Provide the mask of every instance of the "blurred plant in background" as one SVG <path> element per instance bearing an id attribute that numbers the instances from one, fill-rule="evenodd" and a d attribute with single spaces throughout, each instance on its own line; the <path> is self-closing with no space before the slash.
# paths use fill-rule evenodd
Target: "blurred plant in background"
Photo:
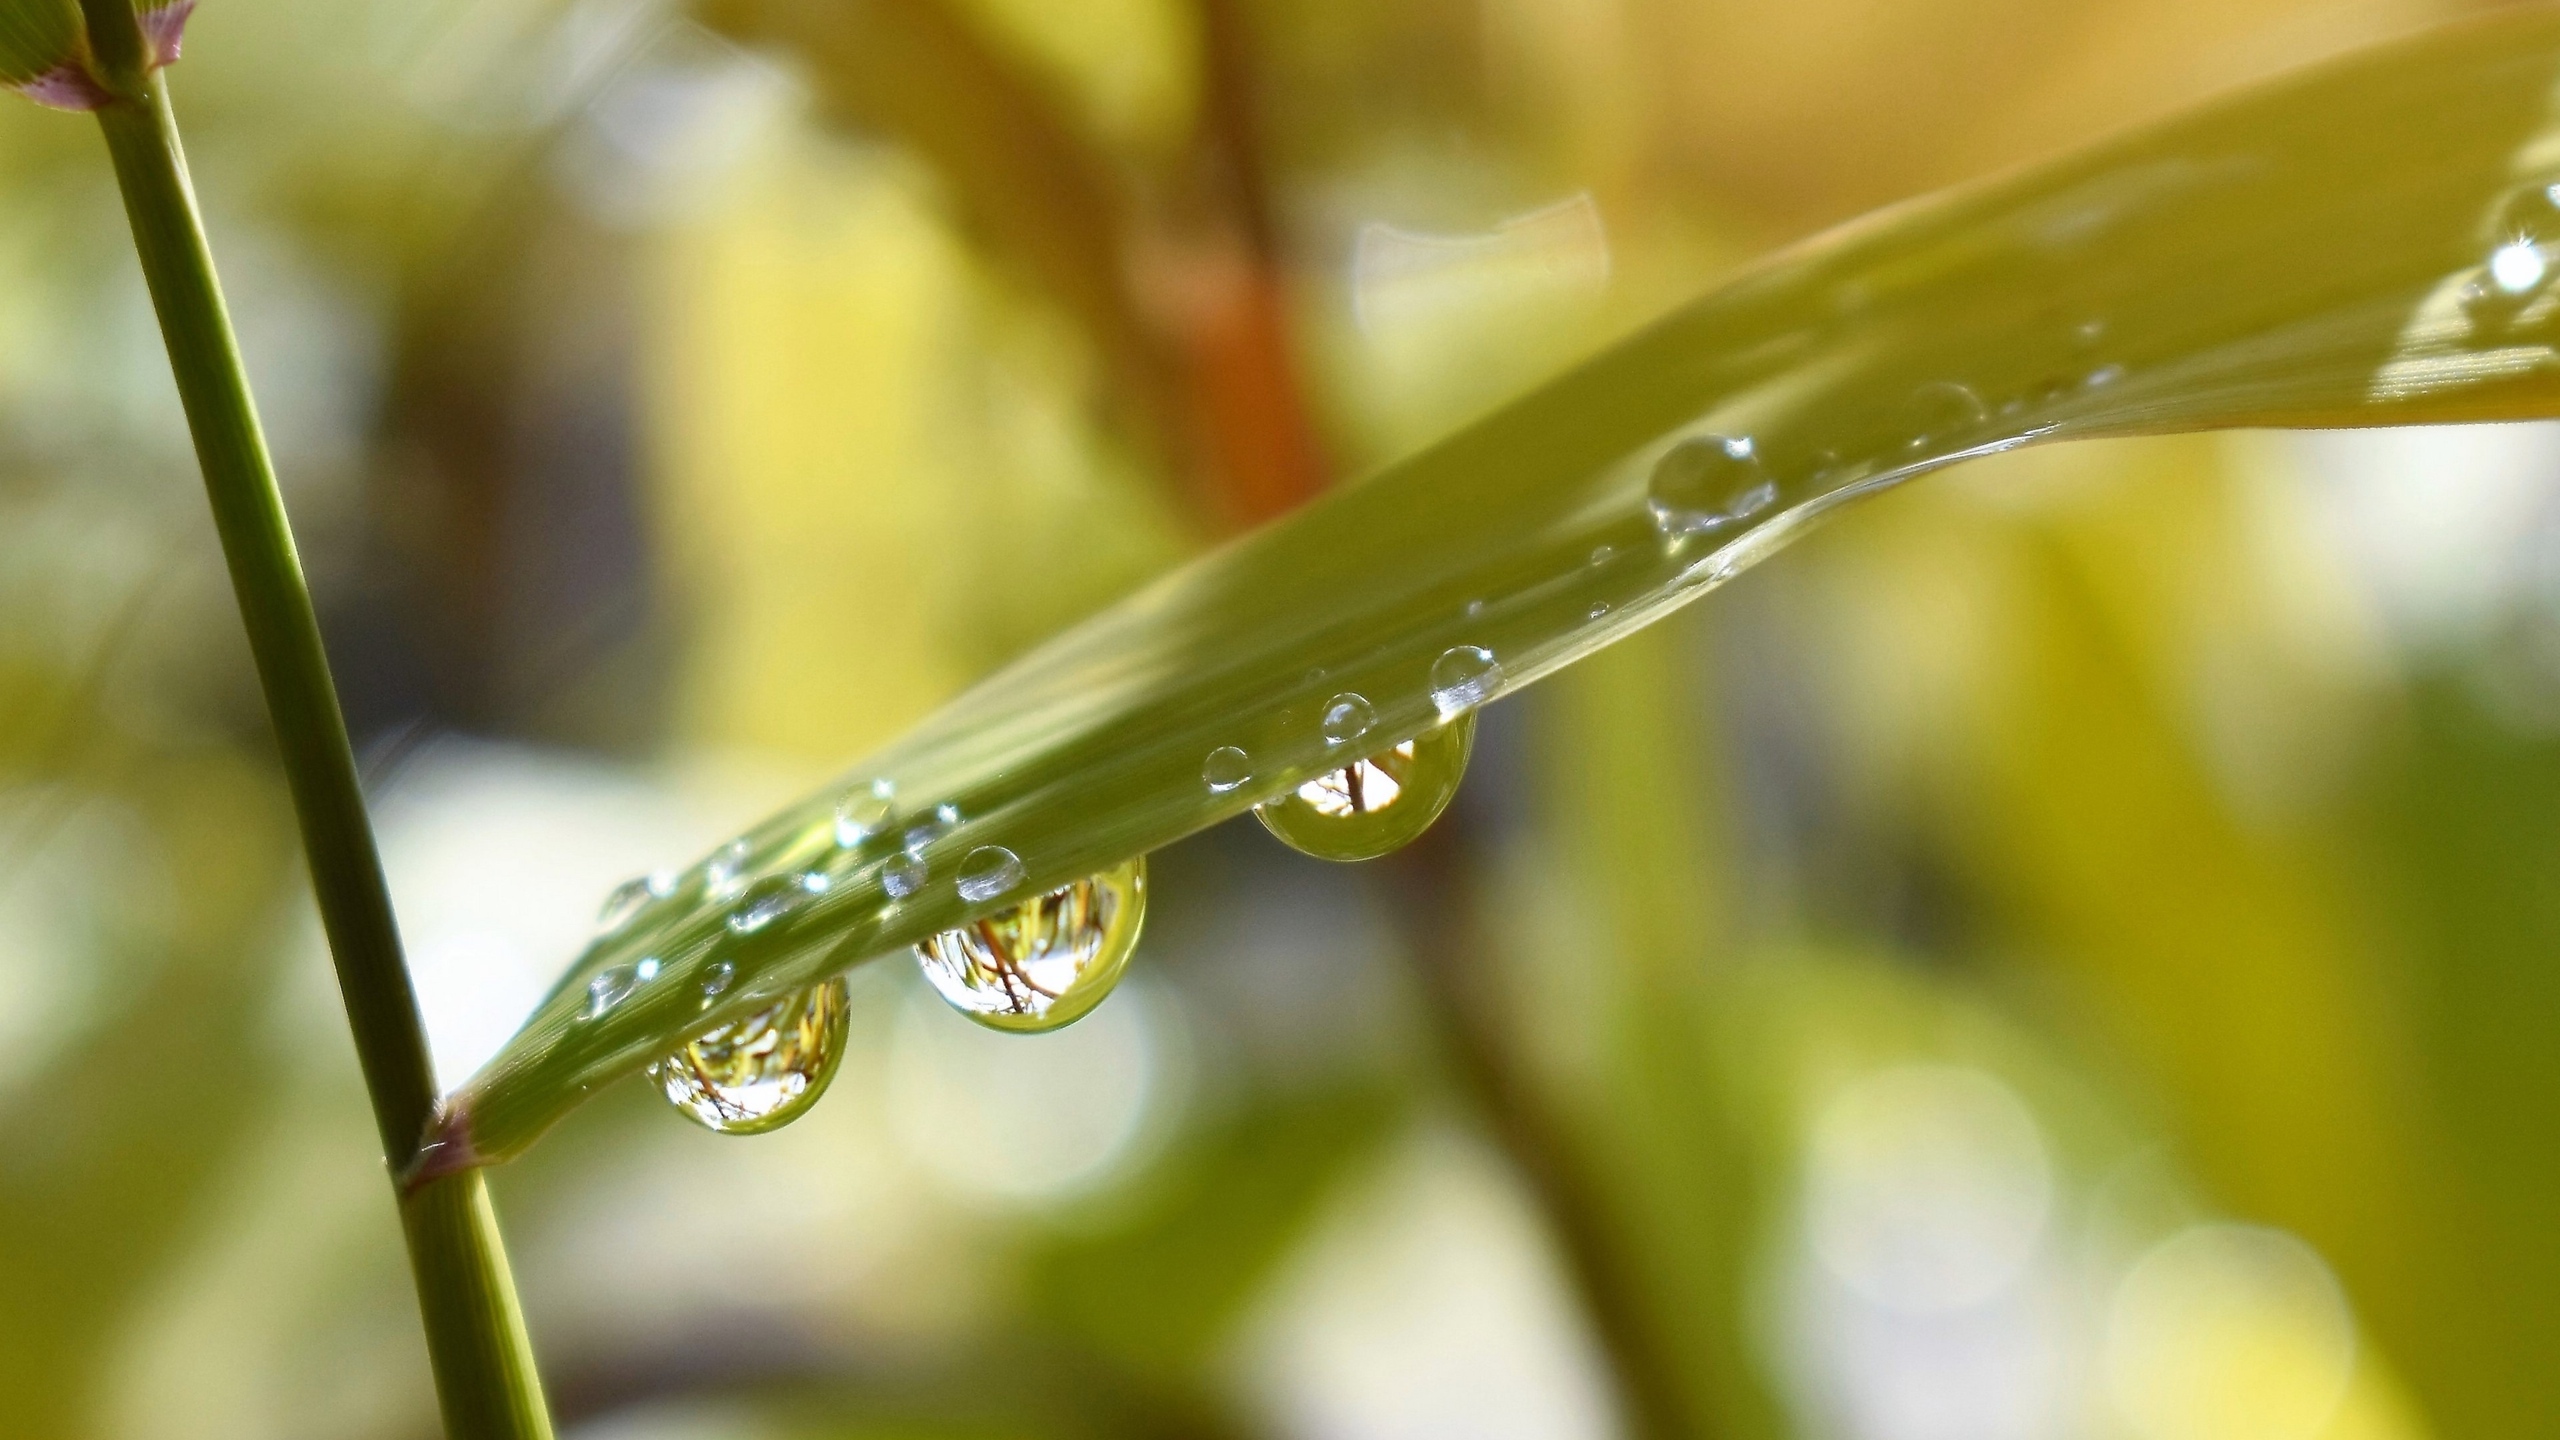
<path id="1" fill-rule="evenodd" d="M 2560 1244 L 2543 1221 L 2560 1066 L 2546 1042 L 2560 849 L 2560 431 L 2483 429 L 2118 442 L 2003 457 L 1865 509 L 1723 595 L 1484 715 L 1474 782 L 1418 856 L 1347 874 L 1232 825 L 1168 852 L 1129 994 L 1053 1037 L 982 1035 L 895 964 L 856 972 L 851 1060 L 810 1119 L 753 1145 L 707 1138 L 627 1085 L 498 1178 L 556 1406 L 578 1436 L 1740 1436 L 2372 1439 L 2544 1431 Z M 2451 4 L 1340 0 L 711 0 L 441 0 L 404 6 L 225 0 L 195 21 L 184 89 L 196 160 L 376 798 L 440 1072 L 455 1081 L 491 1053 L 588 934 L 581 898 L 712 840 L 914 720 L 977 674 L 1196 550 L 1424 442 L 1788 237 L 2313 57 L 2457 14 Z M 0 1431 L 32 1435 L 423 1435 L 435 1421 L 410 1295 L 247 669 L 115 197 L 86 128 L 16 106 L 0 118 L 0 1280 Z"/>

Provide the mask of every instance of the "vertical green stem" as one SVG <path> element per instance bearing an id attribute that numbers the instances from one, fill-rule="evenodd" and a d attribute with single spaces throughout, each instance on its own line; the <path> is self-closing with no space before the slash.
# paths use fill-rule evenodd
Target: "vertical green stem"
<path id="1" fill-rule="evenodd" d="M 426 1042 L 318 626 L 199 218 L 163 76 L 155 74 L 134 95 L 98 111 L 166 344 L 295 804 L 319 908 L 386 1157 L 396 1172 L 417 1147 L 438 1096 Z M 424 1185 L 400 1204 L 446 1429 L 457 1440 L 550 1436 L 550 1426 L 492 1210 L 477 1170 Z"/>

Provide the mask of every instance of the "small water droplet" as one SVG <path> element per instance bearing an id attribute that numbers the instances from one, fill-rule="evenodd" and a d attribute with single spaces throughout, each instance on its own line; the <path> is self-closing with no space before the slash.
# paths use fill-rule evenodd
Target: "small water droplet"
<path id="1" fill-rule="evenodd" d="M 838 847 L 854 850 L 887 830 L 894 816 L 894 783 L 885 777 L 849 789 L 839 798 L 835 811 L 835 835 Z"/>
<path id="2" fill-rule="evenodd" d="M 909 849 L 901 852 L 884 866 L 882 872 L 882 887 L 892 899 L 908 898 L 922 889 L 929 878 L 929 864 L 920 851 Z"/>
<path id="3" fill-rule="evenodd" d="M 1470 713 L 1438 726 L 1420 736 L 1310 780 L 1278 798 L 1255 807 L 1258 820 L 1277 838 L 1306 854 L 1329 860 L 1351 861 L 1371 859 L 1399 848 L 1425 831 L 1455 795 L 1471 751 L 1475 719 Z"/>
<path id="4" fill-rule="evenodd" d="M 599 1018 L 611 1011 L 632 993 L 638 982 L 632 970 L 626 967 L 615 966 L 598 973 L 588 983 L 586 1000 L 581 1010 L 581 1018 L 591 1020 Z"/>
<path id="5" fill-rule="evenodd" d="M 2108 330 L 2107 322 L 2101 318 L 2092 318 L 2083 321 L 2074 327 L 2074 339 L 2083 347 L 2093 346 L 2105 336 Z"/>
<path id="6" fill-rule="evenodd" d="M 642 877 L 625 882 L 609 894 L 600 909 L 597 924 L 597 933 L 605 936 L 626 928 L 652 901 L 663 897 L 663 893 L 652 888 L 652 877 Z"/>
<path id="7" fill-rule="evenodd" d="M 1252 777 L 1251 759 L 1243 749 L 1233 746 L 1222 746 L 1210 751 L 1203 764 L 1202 779 L 1212 792 L 1222 793 L 1236 789 Z"/>
<path id="8" fill-rule="evenodd" d="M 2127 372 L 2122 364 L 2108 364 L 2091 371 L 2084 381 L 2085 387 L 2094 389 L 2106 387 L 2122 379 Z"/>
<path id="9" fill-rule="evenodd" d="M 700 1035 L 647 1071 L 669 1103 L 695 1122 L 722 1134 L 753 1134 L 773 1130 L 805 1113 L 833 1079 L 844 1052 L 847 1008 L 845 981 L 838 977 Z"/>
<path id="10" fill-rule="evenodd" d="M 1609 611 L 1609 605 L 1604 601 L 1593 603 L 1588 612 L 1588 618 L 1595 620 L 1603 618 Z"/>
<path id="11" fill-rule="evenodd" d="M 2529 239 L 2516 239 L 2500 246 L 2491 253 L 2488 263 L 2489 277 L 2500 290 L 2510 295 L 2522 295 L 2538 287 L 2546 278 L 2548 266 L 2539 248 Z"/>
<path id="12" fill-rule="evenodd" d="M 1924 385 L 1915 390 L 1909 407 L 1914 420 L 1915 432 L 1908 444 L 1914 449 L 1928 448 L 1933 442 L 1943 442 L 1980 426 L 1989 416 L 1987 406 L 1971 388 L 1957 382 L 1941 381 Z"/>
<path id="13" fill-rule="evenodd" d="M 708 967 L 700 984 L 702 1008 L 707 1009 L 721 995 L 726 992 L 734 981 L 736 972 L 734 963 L 727 960 L 719 960 Z"/>
<path id="14" fill-rule="evenodd" d="M 1590 563 L 1595 566 L 1605 565 L 1615 554 L 1614 547 L 1605 543 L 1595 547 L 1590 553 Z"/>
<path id="15" fill-rule="evenodd" d="M 962 862 L 955 885 L 964 900 L 977 903 L 997 898 L 1021 884 L 1025 873 L 1023 864 L 1015 852 L 1000 846 L 982 846 L 971 850 Z"/>
<path id="16" fill-rule="evenodd" d="M 809 903 L 812 894 L 801 882 L 801 877 L 771 876 L 757 882 L 746 893 L 746 898 L 727 918 L 727 926 L 733 933 L 750 934 L 760 930 Z"/>
<path id="17" fill-rule="evenodd" d="M 1476 707 L 1491 697 L 1501 682 L 1501 667 L 1490 651 L 1482 647 L 1461 645 L 1448 649 L 1433 664 L 1430 680 L 1434 704 L 1445 718 Z"/>
<path id="18" fill-rule="evenodd" d="M 1658 530 L 1667 537 L 1711 531 L 1758 514 L 1775 501 L 1777 492 L 1749 438 L 1708 435 L 1687 438 L 1670 448 L 1655 464 L 1648 484 L 1647 507 Z"/>
<path id="19" fill-rule="evenodd" d="M 947 802 L 938 805 L 924 815 L 919 822 L 908 829 L 902 838 L 902 847 L 910 852 L 921 851 L 957 826 L 961 817 L 958 806 Z"/>
<path id="20" fill-rule="evenodd" d="M 1142 928 L 1146 895 L 1146 863 L 1142 857 L 940 935 L 915 947 L 922 973 L 947 1002 L 974 1020 L 997 1029 L 1022 1032 L 1054 1030 L 1088 1013 L 1117 985 Z"/>
<path id="21" fill-rule="evenodd" d="M 1473 619 L 1481 616 L 1485 607 L 1485 601 L 1481 598 L 1468 601 L 1464 608 L 1464 612 L 1467 618 Z"/>
<path id="22" fill-rule="evenodd" d="M 729 899 L 738 893 L 745 885 L 744 871 L 750 852 L 748 841 L 742 837 L 726 843 L 703 863 L 703 871 L 706 896 L 716 901 Z"/>
<path id="23" fill-rule="evenodd" d="M 1345 692 L 1334 696 L 1328 701 L 1321 720 L 1320 730 L 1328 744 L 1338 745 L 1352 742 L 1369 731 L 1376 722 L 1375 708 L 1365 697 L 1355 692 Z"/>

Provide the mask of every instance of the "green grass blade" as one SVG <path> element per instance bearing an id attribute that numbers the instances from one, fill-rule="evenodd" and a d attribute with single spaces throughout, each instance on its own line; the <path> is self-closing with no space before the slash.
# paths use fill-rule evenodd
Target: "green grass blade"
<path id="1" fill-rule="evenodd" d="M 1377 708 L 1369 749 L 1436 724 L 1433 663 L 1454 646 L 1484 647 L 1500 664 L 1482 699 L 1523 685 L 1695 599 L 1835 505 L 1964 458 L 2036 441 L 2235 426 L 2384 425 L 2560 414 L 2554 314 L 2560 307 L 2559 15 L 2537 10 L 2439 32 L 2348 60 L 2041 167 L 1888 211 L 1796 248 L 1420 454 L 1203 559 L 988 679 L 845 780 L 893 782 L 903 822 L 948 803 L 961 818 L 925 848 L 930 878 L 902 900 L 883 886 L 889 846 L 838 847 L 831 791 L 771 819 L 744 837 L 745 896 L 713 896 L 699 866 L 619 933 L 597 943 L 492 1064 L 449 1099 L 426 1173 L 513 1155 L 591 1090 L 760 1001 L 1223 820 L 1347 758 L 1318 733 L 1327 697 L 1357 690 Z M 1648 479 L 1673 445 L 1710 435 L 1745 439 L 1774 489 L 1765 507 L 1712 528 L 1666 536 L 1648 511 Z M 964 856 L 1001 845 L 1023 860 L 1021 885 L 973 904 L 954 887 Z M 750 934 L 729 922 L 811 870 L 827 887 Z M 1203 759 L 1225 745 L 1250 754 L 1252 779 L 1220 793 L 1202 783 Z"/>

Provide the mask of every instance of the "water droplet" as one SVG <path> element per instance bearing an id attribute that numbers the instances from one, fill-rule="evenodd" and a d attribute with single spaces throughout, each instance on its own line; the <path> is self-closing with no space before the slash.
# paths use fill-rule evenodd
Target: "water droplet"
<path id="1" fill-rule="evenodd" d="M 1648 484 L 1647 506 L 1658 530 L 1668 537 L 1711 531 L 1757 514 L 1775 502 L 1777 492 L 1748 437 L 1709 436 L 1687 438 L 1670 448 L 1655 465 Z"/>
<path id="2" fill-rule="evenodd" d="M 707 1009 L 721 994 L 725 993 L 734 981 L 736 972 L 734 963 L 727 960 L 719 960 L 708 967 L 700 984 L 702 1008 Z"/>
<path id="3" fill-rule="evenodd" d="M 944 803 L 937 806 L 906 831 L 902 839 L 902 847 L 909 852 L 920 851 L 956 827 L 962 817 L 956 804 Z"/>
<path id="4" fill-rule="evenodd" d="M 2122 364 L 2108 364 L 2094 370 L 2084 379 L 2084 385 L 2089 388 L 2103 388 L 2122 379 L 2127 372 Z"/>
<path id="5" fill-rule="evenodd" d="M 746 898 L 727 918 L 727 926 L 733 933 L 750 934 L 760 930 L 809 903 L 812 895 L 800 877 L 771 876 L 755 883 L 746 893 Z"/>
<path id="6" fill-rule="evenodd" d="M 728 842 L 703 863 L 703 872 L 706 896 L 716 901 L 732 898 L 745 886 L 744 871 L 750 852 L 748 841 L 742 837 Z"/>
<path id="7" fill-rule="evenodd" d="M 892 899 L 904 899 L 921 890 L 929 879 L 929 866 L 921 851 L 904 850 L 882 869 L 882 886 Z"/>
<path id="8" fill-rule="evenodd" d="M 634 978 L 636 983 L 645 983 L 655 979 L 661 968 L 661 962 L 656 956 L 642 958 L 634 968 Z"/>
<path id="9" fill-rule="evenodd" d="M 1461 645 L 1448 649 L 1434 662 L 1430 675 L 1433 702 L 1444 718 L 1472 709 L 1488 700 L 1500 684 L 1502 669 L 1490 651 L 1482 647 Z"/>
<path id="10" fill-rule="evenodd" d="M 2549 268 L 2539 248 L 2529 239 L 2518 239 L 2500 246 L 2491 253 L 2488 264 L 2490 278 L 2500 290 L 2510 295 L 2521 295 L 2534 289 L 2545 280 Z"/>
<path id="11" fill-rule="evenodd" d="M 625 882 L 609 894 L 598 912 L 597 934 L 607 935 L 617 932 L 629 925 L 652 901 L 663 897 L 664 893 L 653 887 L 654 877 L 642 877 Z"/>
<path id="12" fill-rule="evenodd" d="M 1608 613 L 1610 606 L 1604 601 L 1593 603 L 1588 612 L 1588 617 L 1593 620 L 1601 619 Z"/>
<path id="13" fill-rule="evenodd" d="M 1001 896 L 1022 883 L 1025 873 L 1023 864 L 1015 852 L 1000 846 L 983 846 L 972 849 L 964 859 L 955 884 L 963 899 L 972 903 L 984 902 Z"/>
<path id="14" fill-rule="evenodd" d="M 1482 616 L 1485 606 L 1485 601 L 1481 598 L 1469 600 L 1464 608 L 1465 617 L 1472 619 Z"/>
<path id="15" fill-rule="evenodd" d="M 1615 554 L 1614 547 L 1605 543 L 1595 547 L 1590 554 L 1590 563 L 1595 566 L 1605 565 Z"/>
<path id="16" fill-rule="evenodd" d="M 773 1130 L 806 1112 L 831 1081 L 843 1056 L 847 1009 L 845 981 L 838 977 L 700 1035 L 649 1068 L 649 1074 L 672 1106 L 708 1129 L 727 1134 L 753 1134 Z"/>
<path id="17" fill-rule="evenodd" d="M 889 779 L 881 778 L 847 790 L 839 799 L 835 811 L 835 837 L 839 848 L 854 849 L 887 830 L 893 818 L 895 787 Z"/>
<path id="18" fill-rule="evenodd" d="M 1926 448 L 1934 442 L 1942 442 L 1980 426 L 1990 416 L 1987 407 L 1973 390 L 1960 383 L 1941 381 L 1923 385 L 1914 391 L 1910 406 L 1916 429 L 1909 443 L 1912 449 Z"/>
<path id="19" fill-rule="evenodd" d="M 1212 792 L 1222 793 L 1236 789 L 1252 777 L 1251 759 L 1243 749 L 1233 746 L 1221 746 L 1211 751 L 1204 761 L 1202 772 L 1203 781 Z"/>
<path id="20" fill-rule="evenodd" d="M 1345 692 L 1334 696 L 1328 701 L 1321 720 L 1321 732 L 1328 744 L 1338 745 L 1354 741 L 1371 729 L 1376 720 L 1375 708 L 1365 697 L 1355 692 Z"/>
<path id="21" fill-rule="evenodd" d="M 2092 346 L 2099 342 L 2106 334 L 2108 330 L 2107 322 L 2101 318 L 2093 318 L 2083 321 L 2074 327 L 2074 338 L 2083 347 Z"/>
<path id="22" fill-rule="evenodd" d="M 1306 854 L 1329 860 L 1351 861 L 1371 859 L 1399 848 L 1425 831 L 1455 795 L 1471 750 L 1476 717 L 1464 714 L 1415 738 L 1303 783 L 1284 796 L 1256 807 L 1256 816 L 1275 837 Z"/>
<path id="23" fill-rule="evenodd" d="M 633 971 L 628 967 L 615 966 L 598 973 L 588 981 L 586 1001 L 581 1011 L 581 1018 L 591 1020 L 600 1018 L 628 998 L 639 982 Z"/>
<path id="24" fill-rule="evenodd" d="M 1090 1012 L 1118 982 L 1141 931 L 1146 899 L 1145 861 L 1142 857 L 943 934 L 915 947 L 922 973 L 946 1001 L 974 1020 L 999 1030 L 1030 1032 L 1056 1029 Z"/>

